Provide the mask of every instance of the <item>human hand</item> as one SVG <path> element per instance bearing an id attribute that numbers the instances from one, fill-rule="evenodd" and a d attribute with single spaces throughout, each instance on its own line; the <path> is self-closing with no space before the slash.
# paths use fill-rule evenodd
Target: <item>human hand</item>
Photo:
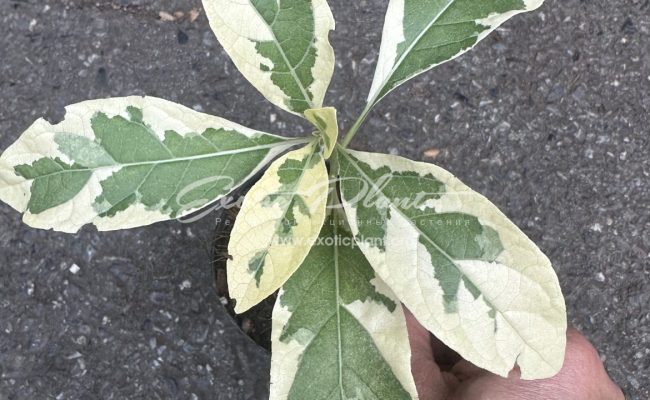
<path id="1" fill-rule="evenodd" d="M 596 350 L 582 334 L 572 328 L 567 331 L 567 345 L 564 365 L 560 372 L 552 378 L 540 380 L 520 380 L 518 368 L 512 370 L 508 378 L 503 378 L 481 369 L 462 359 L 454 352 L 432 336 L 425 328 L 421 326 L 409 311 L 405 309 L 409 336 L 412 352 L 412 369 L 420 400 L 623 400 L 624 396 L 621 390 L 608 376 Z"/>

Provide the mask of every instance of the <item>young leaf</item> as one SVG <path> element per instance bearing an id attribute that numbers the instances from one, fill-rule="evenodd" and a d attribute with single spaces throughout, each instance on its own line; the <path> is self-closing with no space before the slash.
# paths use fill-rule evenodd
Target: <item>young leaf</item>
<path id="1" fill-rule="evenodd" d="M 127 97 L 88 101 L 68 106 L 64 120 L 54 126 L 40 118 L 11 146 L 0 156 L 0 199 L 24 214 L 24 222 L 33 227 L 74 233 L 86 224 L 93 223 L 100 230 L 113 230 L 145 225 L 182 216 L 219 199 L 235 189 L 278 154 L 297 142 L 254 131 L 217 117 L 199 113 L 177 104 L 151 97 Z"/>
<path id="2" fill-rule="evenodd" d="M 549 378 L 560 370 L 563 363 L 566 325 L 565 305 L 557 278 L 549 261 L 535 245 L 487 199 L 470 189 L 448 172 L 435 166 L 392 156 L 342 150 L 337 152 L 343 202 L 352 229 L 361 249 L 379 275 L 424 326 L 470 362 L 505 377 L 516 362 L 521 369 L 522 379 Z"/>
<path id="3" fill-rule="evenodd" d="M 272 103 L 290 112 L 301 115 L 307 109 L 321 107 L 334 70 L 334 53 L 328 39 L 329 32 L 334 29 L 334 19 L 326 0 L 202 0 L 211 26 L 217 38 L 242 74 Z"/>
<path id="4" fill-rule="evenodd" d="M 271 400 L 381 399 L 406 400 L 417 397 L 410 366 L 410 349 L 405 319 L 401 305 L 392 292 L 375 274 L 362 253 L 357 248 L 342 216 L 337 216 L 342 210 L 330 210 L 318 240 L 301 266 L 282 288 L 273 312 L 273 347 L 271 377 Z"/>
<path id="5" fill-rule="evenodd" d="M 338 127 L 336 108 L 326 107 L 326 108 L 316 109 L 310 109 L 305 111 L 305 118 L 313 124 L 318 130 L 318 135 L 322 138 L 324 147 L 324 155 L 326 159 L 329 159 L 335 147 L 339 132 Z"/>
<path id="6" fill-rule="evenodd" d="M 514 15 L 536 9 L 542 4 L 544 0 L 390 0 L 384 27 L 379 59 L 368 100 L 370 106 L 374 105 L 393 89 L 409 79 L 436 66 L 459 56 L 473 47 L 495 29 Z"/>
<path id="7" fill-rule="evenodd" d="M 328 177 L 325 162 L 315 142 L 303 148 L 290 152 L 275 161 L 247 194 L 233 228 L 229 242 L 228 283 L 231 297 L 236 300 L 235 312 L 242 313 L 280 288 L 304 260 L 317 237 L 324 221 L 328 189 Z"/>

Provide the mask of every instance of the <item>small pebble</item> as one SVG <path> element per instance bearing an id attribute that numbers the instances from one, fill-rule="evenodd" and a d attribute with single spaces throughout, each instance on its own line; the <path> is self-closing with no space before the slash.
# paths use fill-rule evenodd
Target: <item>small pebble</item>
<path id="1" fill-rule="evenodd" d="M 159 13 L 159 17 L 162 21 L 171 22 L 175 21 L 175 19 L 173 15 L 165 11 L 160 11 Z"/>
<path id="2" fill-rule="evenodd" d="M 179 286 L 180 290 L 184 290 L 189 289 L 193 286 L 192 285 L 191 281 L 187 280 L 184 280 Z"/>
<path id="3" fill-rule="evenodd" d="M 424 153 L 423 153 L 425 157 L 433 159 L 437 158 L 440 153 L 440 149 L 434 148 L 432 148 L 425 150 Z"/>
<path id="4" fill-rule="evenodd" d="M 71 264 L 73 265 L 69 268 L 69 272 L 76 275 L 79 271 L 80 273 L 80 267 L 75 263 L 76 264 Z"/>
<path id="5" fill-rule="evenodd" d="M 190 22 L 195 22 L 197 18 L 198 18 L 200 14 L 200 10 L 195 8 L 188 13 L 188 14 Z"/>

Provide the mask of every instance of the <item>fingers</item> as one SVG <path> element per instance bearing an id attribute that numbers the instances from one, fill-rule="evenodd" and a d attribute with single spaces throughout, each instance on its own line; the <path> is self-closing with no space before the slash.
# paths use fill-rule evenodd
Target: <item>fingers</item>
<path id="1" fill-rule="evenodd" d="M 579 385 L 586 389 L 590 387 L 594 390 L 593 399 L 612 400 L 623 400 L 624 396 L 622 391 L 610 378 L 603 364 L 597 351 L 587 338 L 574 328 L 570 328 L 567 333 L 567 347 L 564 365 L 558 379 L 563 382 L 566 386 L 573 385 Z"/>
<path id="2" fill-rule="evenodd" d="M 460 388 L 454 398 L 469 400 L 477 399 L 520 400 L 623 400 L 623 393 L 608 376 L 596 350 L 586 338 L 573 328 L 567 332 L 567 345 L 564 365 L 557 375 L 549 379 L 526 381 L 520 379 L 519 369 L 515 368 L 510 374 L 508 378 L 503 378 L 480 369 L 464 361 L 455 366 L 453 372 L 461 374 L 463 381 Z"/>
<path id="3" fill-rule="evenodd" d="M 586 338 L 572 327 L 567 332 L 567 344 L 564 365 L 557 375 L 549 379 L 528 381 L 521 380 L 519 368 L 514 368 L 507 378 L 500 377 L 482 369 L 464 360 L 457 361 L 449 373 L 441 370 L 440 363 L 455 362 L 460 357 L 434 337 L 422 326 L 418 322 L 408 309 L 404 308 L 412 354 L 411 362 L 413 375 L 421 400 L 436 400 L 445 399 L 474 400 L 480 399 L 499 400 L 624 400 L 624 396 L 620 388 L 609 378 L 596 350 Z"/>
<path id="4" fill-rule="evenodd" d="M 411 360 L 412 372 L 418 392 L 420 400 L 435 400 L 444 399 L 448 397 L 450 390 L 449 383 L 453 384 L 453 377 L 442 372 L 434 359 L 434 352 L 431 339 L 431 334 L 423 327 L 422 327 L 409 310 L 404 307 L 412 355 Z M 448 382 L 451 378 L 452 382 Z"/>
<path id="5" fill-rule="evenodd" d="M 437 365 L 444 371 L 448 371 L 463 358 L 437 338 L 432 335 L 427 329 L 422 326 L 408 309 L 404 306 L 404 310 L 407 317 L 407 324 L 409 328 L 409 337 L 413 336 L 412 341 L 415 340 L 421 341 L 421 346 L 422 350 L 426 350 L 428 354 L 432 354 Z"/>

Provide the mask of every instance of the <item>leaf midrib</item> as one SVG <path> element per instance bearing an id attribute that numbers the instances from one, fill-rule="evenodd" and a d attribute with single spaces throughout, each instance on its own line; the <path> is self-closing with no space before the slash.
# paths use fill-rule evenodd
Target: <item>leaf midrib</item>
<path id="1" fill-rule="evenodd" d="M 335 282 L 336 298 L 337 333 L 338 355 L 339 379 L 339 384 L 341 399 L 345 399 L 345 396 L 343 384 L 343 364 L 341 322 L 341 316 L 340 311 L 341 307 L 340 286 L 339 263 L 338 234 L 338 223 L 335 213 L 333 218 L 334 224 L 333 231 L 334 241 L 333 245 L 334 251 Z M 333 213 L 337 210 L 331 210 Z"/>
<path id="2" fill-rule="evenodd" d="M 308 139 L 295 139 L 263 145 L 253 146 L 239 149 L 227 150 L 212 153 L 208 153 L 199 155 L 148 161 L 127 163 L 117 163 L 109 165 L 94 167 L 64 169 L 60 171 L 38 176 L 30 179 L 26 179 L 27 182 L 35 179 L 51 177 L 59 174 L 77 172 L 92 172 L 116 168 L 124 168 L 136 166 L 141 166 L 152 165 L 156 166 L 161 165 L 212 158 L 216 158 L 229 155 L 241 154 L 278 147 L 290 147 L 294 145 L 308 142 Z"/>
<path id="3" fill-rule="evenodd" d="M 281 55 L 293 79 L 297 83 L 303 97 L 303 100 L 308 104 L 309 108 L 314 108 L 314 105 L 308 94 L 306 89 L 298 77 L 296 73 L 294 68 L 289 61 L 284 50 L 280 45 L 276 35 L 272 28 L 272 24 L 266 24 L 266 21 L 263 17 L 258 9 L 249 0 L 251 6 L 262 21 L 264 22 L 273 38 L 273 42 L 276 47 Z M 274 17 L 274 23 L 277 18 L 277 14 L 279 14 L 279 8 L 277 13 Z M 314 30 L 316 29 L 314 20 Z M 312 41 L 313 43 L 314 36 L 312 36 Z M 286 95 L 290 98 L 292 96 Z M 312 5 L 312 11 L 313 9 L 313 3 Z M 304 55 L 303 58 L 304 61 Z"/>
<path id="4" fill-rule="evenodd" d="M 341 311 L 347 312 L 352 318 L 357 319 L 345 305 L 340 295 L 339 241 L 337 240 L 339 229 L 338 231 L 339 224 L 338 217 L 334 217 L 333 222 L 333 237 L 334 261 L 335 290 L 336 304 L 336 312 L 327 316 L 325 321 L 316 332 L 304 349 L 303 354 L 307 353 L 316 339 L 321 335 L 323 329 L 335 316 L 337 320 L 337 353 L 338 375 L 338 383 L 341 399 L 346 399 L 345 395 L 343 381 L 343 370 L 344 370 L 342 334 L 341 327 Z M 323 267 L 307 287 L 311 288 L 322 274 L 327 271 L 327 265 L 323 265 Z M 369 385 L 364 383 L 373 394 L 378 395 Z M 359 375 L 353 370 L 348 370 L 355 374 L 359 380 L 363 381 Z M 370 335 L 365 326 L 359 325 Z M 334 387 L 330 393 L 335 392 L 338 388 Z M 335 213 L 335 209 L 329 211 Z M 298 306 L 293 310 L 296 310 Z"/>
<path id="5" fill-rule="evenodd" d="M 401 210 L 392 203 L 390 198 L 385 194 L 381 187 L 378 187 L 374 182 L 357 164 L 346 151 L 341 151 L 344 155 L 361 175 L 382 195 L 384 199 L 388 200 L 393 207 L 392 209 L 396 211 L 417 231 L 420 236 L 425 238 L 446 258 L 452 263 L 461 274 L 473 284 L 475 283 L 465 275 L 457 264 L 455 259 L 454 259 L 435 242 L 415 225 L 411 221 L 410 217 L 406 216 Z"/>
<path id="6" fill-rule="evenodd" d="M 379 88 L 373 99 L 369 104 L 373 104 L 377 102 L 377 99 L 397 70 L 399 68 L 406 58 L 429 30 L 433 27 L 438 20 L 453 4 L 457 0 L 450 0 L 443 8 L 427 25 L 418 35 L 401 55 L 394 65 L 390 72 L 379 87 Z M 404 23 L 402 23 L 402 28 L 404 31 Z"/>

